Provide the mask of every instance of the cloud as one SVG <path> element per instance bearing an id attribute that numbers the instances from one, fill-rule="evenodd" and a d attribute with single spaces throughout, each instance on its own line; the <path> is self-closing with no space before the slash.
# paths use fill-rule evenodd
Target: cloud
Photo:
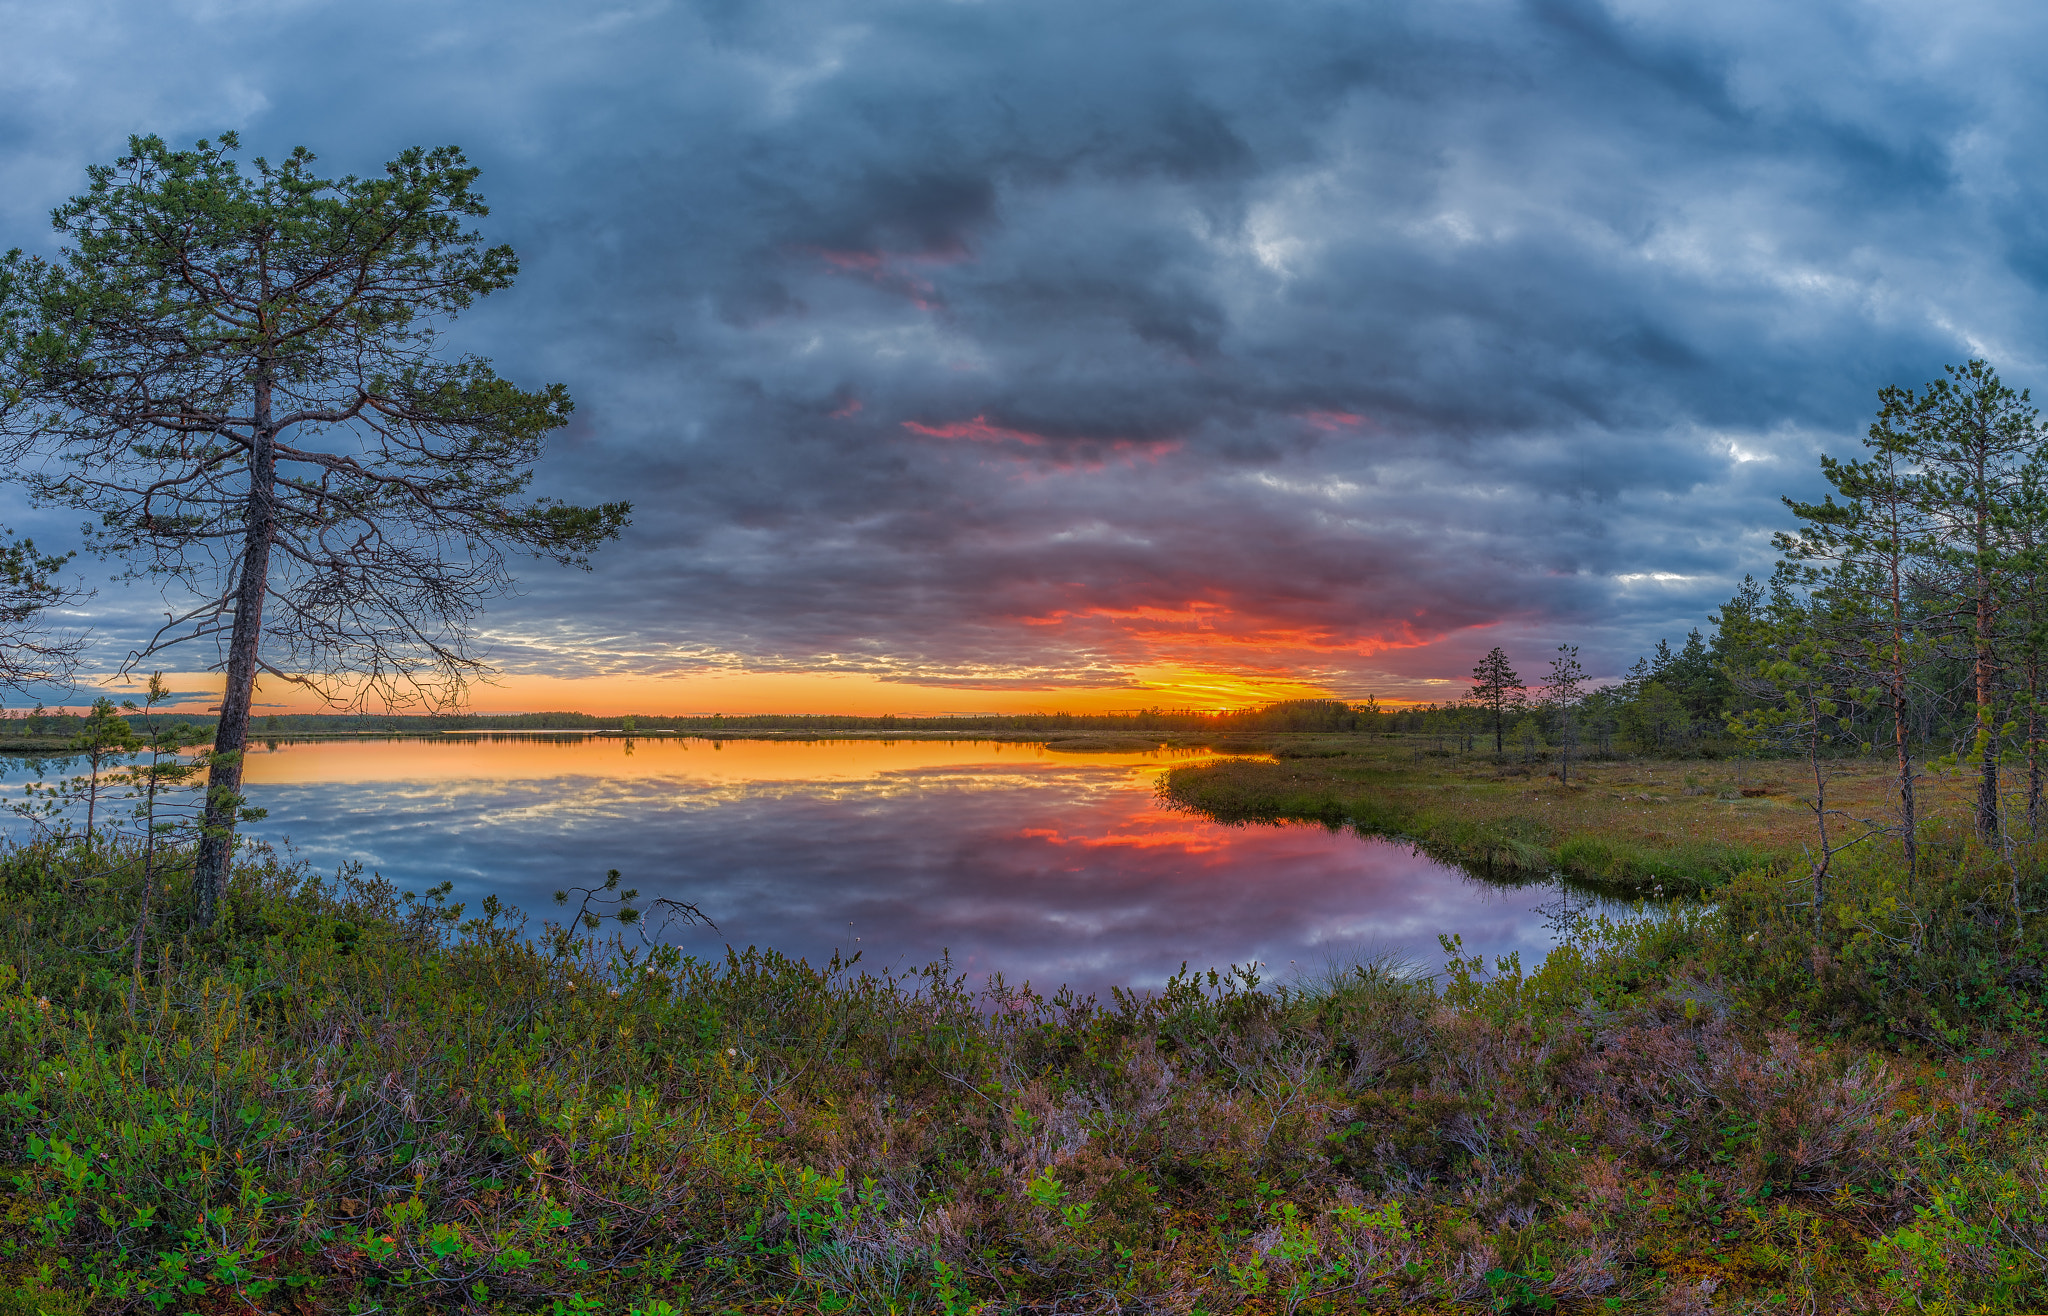
<path id="1" fill-rule="evenodd" d="M 2041 372 L 2048 237 L 2041 183 L 2043 19 L 2005 5 L 1677 5 L 1643 0 L 1399 4 L 761 3 L 408 7 L 374 1 L 256 10 L 104 4 L 81 21 L 11 4 L 0 156 L 9 244 L 47 245 L 35 220 L 135 129 L 187 137 L 232 126 L 270 154 L 305 141 L 339 170 L 366 170 L 411 142 L 460 141 L 483 168 L 491 234 L 520 248 L 523 281 L 464 320 L 456 339 L 520 378 L 569 382 L 580 411 L 542 473 L 549 493 L 636 502 L 636 526 L 587 579 L 536 569 L 486 620 L 498 656 L 515 671 L 692 671 L 730 665 L 876 673 L 905 682 L 1055 689 L 1126 681 L 1145 662 L 1312 675 L 1342 693 L 1421 691 L 1497 642 L 1528 654 L 1582 642 L 1595 670 L 1618 671 L 1661 634 L 1678 635 L 1767 562 L 1779 493 L 1813 493 L 1817 452 L 1853 449 L 1880 385 L 1932 377 L 1943 362 L 1989 353 L 2021 384 Z M 109 645 L 148 608 L 107 598 Z"/>

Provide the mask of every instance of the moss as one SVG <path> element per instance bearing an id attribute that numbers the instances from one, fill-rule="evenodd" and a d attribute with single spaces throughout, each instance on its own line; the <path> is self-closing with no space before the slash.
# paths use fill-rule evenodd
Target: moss
<path id="1" fill-rule="evenodd" d="M 44 1280 L 30 1280 L 17 1285 L 0 1282 L 0 1316 L 86 1316 L 89 1310 L 89 1296 L 82 1292 L 66 1290 Z"/>

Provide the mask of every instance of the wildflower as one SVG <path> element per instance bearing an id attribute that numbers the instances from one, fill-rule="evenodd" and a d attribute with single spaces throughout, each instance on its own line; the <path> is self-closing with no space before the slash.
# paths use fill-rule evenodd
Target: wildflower
<path id="1" fill-rule="evenodd" d="M 726 1054 L 730 1057 L 736 1057 L 737 1053 L 736 1048 L 727 1048 Z"/>
<path id="2" fill-rule="evenodd" d="M 50 1007 L 50 1003 L 47 997 L 36 997 L 36 1005 L 40 1011 L 47 1012 Z"/>

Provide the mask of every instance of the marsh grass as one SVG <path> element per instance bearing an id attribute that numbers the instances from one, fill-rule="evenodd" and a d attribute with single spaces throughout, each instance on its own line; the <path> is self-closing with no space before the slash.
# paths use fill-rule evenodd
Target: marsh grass
<path id="1" fill-rule="evenodd" d="M 1434 981 L 1434 974 L 1404 948 L 1370 941 L 1351 945 L 1325 944 L 1313 958 L 1290 964 L 1289 981 L 1294 990 L 1309 999 L 1332 1000 L 1384 992 L 1397 993 L 1428 989 Z"/>
<path id="2" fill-rule="evenodd" d="M 2013 1310 L 2048 1299 L 2035 1256 L 2048 1245 L 2048 1141 L 2032 1108 L 2048 1083 L 2038 1006 L 2037 878 L 1956 845 L 1950 883 L 1906 891 L 1877 859 L 1843 877 L 1818 942 L 1794 887 L 1766 870 L 1743 876 L 1721 911 L 1693 910 L 1634 924 L 1587 920 L 1540 966 L 1454 955 L 1434 975 L 1385 952 L 1346 956 L 1280 985 L 1247 970 L 1184 972 L 1159 991 L 1094 998 L 962 980 L 943 963 L 904 976 L 738 948 L 710 959 L 467 911 L 348 871 L 324 880 L 262 855 L 240 868 L 214 934 L 155 923 L 136 982 L 128 939 L 139 886 L 131 855 L 28 847 L 0 858 L 0 1312 L 1126 1312 Z"/>
<path id="3" fill-rule="evenodd" d="M 1307 821 L 1410 841 L 1435 857 L 1510 880 L 1561 873 L 1615 894 L 1683 894 L 1710 891 L 1744 870 L 1796 858 L 1812 833 L 1812 816 L 1799 801 L 1796 773 L 1771 761 L 1679 761 L 1594 759 L 1575 765 L 1573 786 L 1566 789 L 1542 762 L 1525 767 L 1511 756 L 1417 752 L 1430 738 L 1375 735 L 1267 737 L 1268 758 L 1241 757 L 1172 769 L 1161 777 L 1160 797 L 1173 806 L 1226 822 Z M 1832 801 L 1853 818 L 1884 822 L 1891 809 L 1891 769 L 1883 763 L 1844 762 L 1830 787 Z M 1931 777 L 1921 784 L 1923 807 L 1934 817 L 1958 814 L 1958 785 Z"/>

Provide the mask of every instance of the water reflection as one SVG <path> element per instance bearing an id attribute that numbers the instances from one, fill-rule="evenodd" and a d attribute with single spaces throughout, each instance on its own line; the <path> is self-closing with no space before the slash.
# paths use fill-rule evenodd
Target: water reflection
<path id="1" fill-rule="evenodd" d="M 995 969 L 1040 985 L 1155 985 L 1184 961 L 1199 968 L 1260 960 L 1277 974 L 1368 948 L 1402 947 L 1434 969 L 1438 933 L 1459 933 L 1470 950 L 1538 957 L 1554 942 L 1538 911 L 1556 888 L 1491 886 L 1395 844 L 1312 827 L 1225 827 L 1157 807 L 1153 783 L 1168 760 L 1158 754 L 1060 754 L 1038 745 L 948 741 L 795 742 L 492 736 L 263 744 L 248 759 L 248 795 L 270 815 L 250 830 L 326 868 L 354 859 L 412 889 L 451 879 L 459 900 L 494 892 L 541 916 L 551 911 L 550 892 L 619 869 L 646 895 L 692 900 L 718 921 L 719 933 L 681 931 L 683 946 L 700 955 L 751 942 L 814 958 L 859 948 L 866 963 L 921 963 L 945 950 L 975 979 Z"/>

